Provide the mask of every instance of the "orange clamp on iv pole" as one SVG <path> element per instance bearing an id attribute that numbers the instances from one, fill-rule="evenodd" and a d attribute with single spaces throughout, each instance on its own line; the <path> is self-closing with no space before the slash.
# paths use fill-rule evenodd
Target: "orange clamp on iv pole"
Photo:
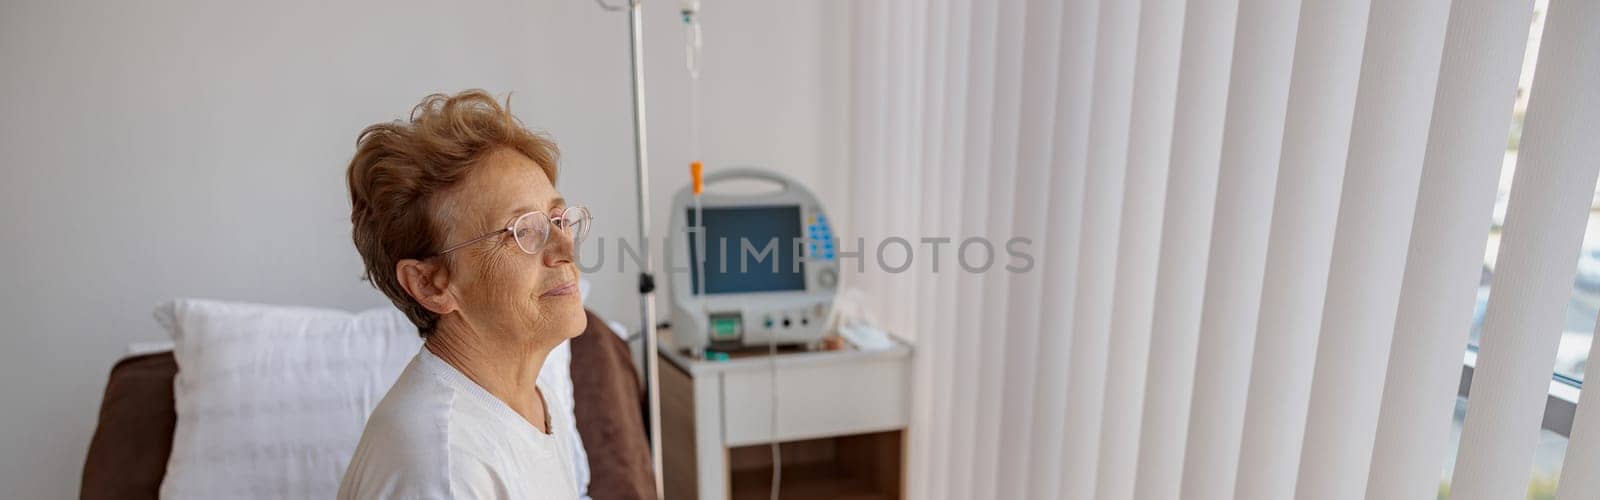
<path id="1" fill-rule="evenodd" d="M 692 161 L 690 164 L 690 172 L 692 180 L 693 190 L 693 194 L 697 197 L 703 193 L 703 166 L 701 162 L 697 161 Z"/>

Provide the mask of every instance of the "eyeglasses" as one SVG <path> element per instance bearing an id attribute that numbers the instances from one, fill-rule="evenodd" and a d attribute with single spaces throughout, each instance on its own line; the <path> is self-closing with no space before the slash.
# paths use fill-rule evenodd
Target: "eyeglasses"
<path id="1" fill-rule="evenodd" d="M 490 232 L 460 243 L 448 247 L 435 255 L 443 255 L 477 242 L 508 232 L 512 234 L 519 248 L 527 254 L 537 254 L 549 240 L 551 226 L 559 228 L 569 236 L 575 247 L 585 239 L 593 219 L 588 209 L 582 206 L 570 206 L 561 210 L 557 216 L 552 217 L 541 211 L 528 212 L 513 219 L 505 228 Z"/>

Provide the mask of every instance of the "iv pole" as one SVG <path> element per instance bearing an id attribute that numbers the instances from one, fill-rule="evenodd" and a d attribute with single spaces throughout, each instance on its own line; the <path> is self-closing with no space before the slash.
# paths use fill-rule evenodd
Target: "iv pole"
<path id="1" fill-rule="evenodd" d="M 645 384 L 647 394 L 648 432 L 656 495 L 663 496 L 660 402 L 658 375 L 657 337 L 655 305 L 653 263 L 649 250 L 649 172 L 646 151 L 645 104 L 642 45 L 642 0 L 630 0 L 626 7 L 609 5 L 603 0 L 595 0 L 606 11 L 628 10 L 630 29 L 631 78 L 633 95 L 635 157 L 639 240 L 644 247 L 642 268 L 638 283 L 640 299 L 641 329 L 645 343 L 644 350 Z"/>

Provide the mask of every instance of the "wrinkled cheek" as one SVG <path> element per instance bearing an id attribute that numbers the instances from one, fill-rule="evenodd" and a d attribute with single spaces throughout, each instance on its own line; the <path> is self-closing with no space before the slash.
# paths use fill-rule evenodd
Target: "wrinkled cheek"
<path id="1" fill-rule="evenodd" d="M 531 291 L 534 278 L 529 270 L 519 267 L 514 255 L 497 254 L 486 262 L 485 271 L 489 273 L 486 277 L 491 281 L 495 290 L 495 302 L 502 310 L 513 314 L 518 318 L 525 318 L 538 313 L 536 299 L 537 293 Z"/>
<path id="2" fill-rule="evenodd" d="M 492 304 L 493 310 L 491 314 L 497 315 L 501 324 L 508 326 L 526 323 L 531 320 L 535 320 L 542 314 L 537 303 L 537 294 L 531 291 L 530 277 L 518 275 L 523 272 L 498 257 L 485 260 L 481 277 L 484 294 L 482 298 L 486 304 Z"/>
<path id="3" fill-rule="evenodd" d="M 522 300 L 515 306 L 522 312 L 522 317 L 531 321 L 536 325 L 547 320 L 549 314 L 540 302 L 538 291 L 529 291 L 519 296 Z"/>

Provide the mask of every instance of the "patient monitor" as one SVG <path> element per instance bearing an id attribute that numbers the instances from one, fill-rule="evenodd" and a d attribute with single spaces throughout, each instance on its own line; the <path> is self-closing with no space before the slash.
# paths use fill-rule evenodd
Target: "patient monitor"
<path id="1" fill-rule="evenodd" d="M 776 344 L 815 344 L 823 338 L 836 292 L 838 269 L 830 221 L 817 198 L 801 184 L 781 174 L 754 168 L 732 168 L 706 175 L 698 208 L 692 187 L 686 186 L 673 196 L 666 257 L 669 265 L 673 342 L 679 349 L 702 355 L 705 348 L 728 349 Z M 741 193 L 729 188 L 769 183 L 774 189 L 755 193 Z"/>

